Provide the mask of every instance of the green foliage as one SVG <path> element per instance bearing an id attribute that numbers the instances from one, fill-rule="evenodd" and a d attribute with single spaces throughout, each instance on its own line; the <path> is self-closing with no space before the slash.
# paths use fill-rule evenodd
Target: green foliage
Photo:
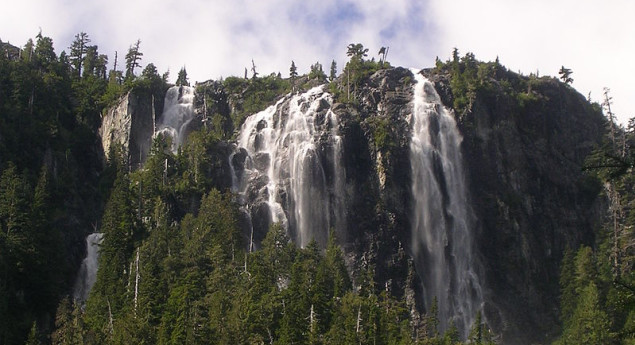
<path id="1" fill-rule="evenodd" d="M 29 333 L 27 340 L 25 344 L 26 345 L 38 345 L 42 344 L 39 338 L 40 338 L 36 323 L 34 322 Z"/>
<path id="2" fill-rule="evenodd" d="M 139 77 L 122 86 L 119 71 L 106 71 L 108 56 L 99 53 L 97 45 L 92 45 L 87 34 L 81 33 L 75 37 L 68 55 L 64 52 L 57 56 L 51 38 L 39 34 L 21 49 L 0 43 L 0 164 L 0 252 L 0 344 L 24 344 L 35 321 L 38 327 L 38 340 L 42 340 L 53 327 L 55 308 L 71 289 L 81 253 L 77 246 L 89 231 L 93 231 L 102 215 L 104 200 L 111 194 L 118 195 L 129 182 L 117 183 L 116 191 L 109 192 L 116 172 L 106 169 L 99 183 L 103 165 L 100 159 L 97 133 L 103 108 L 115 102 L 120 95 L 134 87 L 143 92 L 154 92 L 162 101 L 166 86 L 150 63 Z M 134 200 L 125 207 L 109 206 L 108 226 L 112 228 L 124 228 L 128 222 L 134 225 L 133 247 L 141 238 Z M 107 333 L 102 328 L 81 331 L 87 337 L 73 342 L 52 340 L 55 343 L 89 343 Z M 76 311 L 69 303 L 66 309 L 74 322 L 92 322 L 91 317 L 80 317 L 79 306 Z M 99 302 L 118 304 L 109 295 Z M 127 264 L 132 254 L 126 254 L 122 261 Z M 115 224 L 117 216 L 126 222 Z M 127 214 L 118 212 L 127 207 Z"/>
<path id="3" fill-rule="evenodd" d="M 364 46 L 360 43 L 352 43 L 347 46 L 347 56 L 351 57 L 351 60 L 359 60 L 359 61 L 363 60 L 363 58 L 367 56 L 368 50 L 369 49 L 362 47 Z"/>
<path id="4" fill-rule="evenodd" d="M 568 326 L 565 329 L 559 343 L 562 344 L 607 344 L 611 342 L 611 336 L 609 332 L 609 322 L 607 314 L 600 309 L 599 294 L 597 287 L 591 282 L 585 287 L 581 289 L 577 304 Z"/>
<path id="5" fill-rule="evenodd" d="M 76 76 L 79 78 L 82 74 L 82 68 L 84 64 L 84 60 L 88 49 L 88 45 L 91 41 L 87 33 L 81 32 L 75 36 L 75 40 L 73 41 L 71 47 L 69 47 L 70 51 L 69 59 L 71 63 L 73 68 L 76 72 Z"/>
<path id="6" fill-rule="evenodd" d="M 329 81 L 331 82 L 335 80 L 337 77 L 337 65 L 335 60 L 332 60 L 330 67 Z"/>
<path id="7" fill-rule="evenodd" d="M 139 38 L 133 45 L 131 45 L 125 57 L 126 61 L 126 79 L 129 80 L 133 79 L 135 75 L 134 71 L 136 67 L 140 67 L 140 62 L 142 58 L 143 54 L 140 50 L 140 42 Z"/>
<path id="8" fill-rule="evenodd" d="M 570 84 L 573 82 L 573 78 L 571 78 L 572 71 L 569 69 L 562 66 L 558 73 L 559 73 L 560 77 L 565 84 Z"/>
<path id="9" fill-rule="evenodd" d="M 187 73 L 185 67 L 182 67 L 178 74 L 176 83 L 177 87 L 179 85 L 190 86 L 190 84 L 188 80 Z"/>
<path id="10" fill-rule="evenodd" d="M 452 54 L 452 59 L 444 63 L 437 59 L 436 64 L 436 71 L 450 74 L 450 83 L 453 101 L 453 108 L 461 117 L 471 112 L 477 99 L 497 101 L 495 97 L 500 97 L 501 91 L 509 99 L 513 112 L 519 112 L 539 100 L 539 96 L 531 90 L 539 86 L 543 81 L 535 76 L 525 77 L 509 71 L 498 62 L 498 58 L 493 62 L 483 62 L 476 60 L 474 54 L 468 52 L 461 58 L 458 51 L 455 47 Z"/>
<path id="11" fill-rule="evenodd" d="M 635 307 L 635 253 L 633 249 L 633 243 L 635 223 L 635 198 L 633 194 L 635 182 L 631 161 L 635 139 L 634 128 L 620 128 L 611 121 L 610 114 L 607 123 L 611 127 L 605 144 L 588 157 L 585 168 L 593 177 L 602 181 L 610 204 L 610 213 L 606 222 L 596 233 L 597 241 L 594 249 L 583 247 L 578 250 L 573 261 L 568 253 L 563 261 L 561 277 L 563 333 L 558 344 L 590 343 L 632 343 L 635 338 L 635 329 L 633 325 L 633 311 Z M 621 143 L 616 139 L 621 137 Z"/>
<path id="12" fill-rule="evenodd" d="M 368 77 L 377 71 L 382 68 L 388 68 L 391 66 L 387 63 L 379 63 L 374 60 L 367 60 L 363 59 L 367 56 L 368 49 L 363 47 L 360 43 L 354 44 L 350 43 L 347 48 L 347 54 L 350 58 L 343 71 L 344 78 L 343 76 L 339 89 L 345 90 L 337 100 L 342 102 L 355 103 L 357 102 L 356 96 L 357 90 Z"/>
<path id="13" fill-rule="evenodd" d="M 262 78 L 254 78 L 250 80 L 234 77 L 230 77 L 226 78 L 223 84 L 228 95 L 237 101 L 242 101 L 242 103 L 237 103 L 235 109 L 232 113 L 234 124 L 234 128 L 239 128 L 242 124 L 247 116 L 263 110 L 268 106 L 272 105 L 277 98 L 291 91 L 291 84 L 289 80 L 281 79 L 274 75 L 270 75 Z"/>
<path id="14" fill-rule="evenodd" d="M 308 76 L 309 79 L 311 80 L 315 79 L 319 81 L 324 81 L 328 78 L 327 77 L 323 70 L 322 65 L 318 62 L 314 63 L 316 64 L 311 65 L 310 72 Z"/>
<path id="15" fill-rule="evenodd" d="M 390 150 L 396 147 L 398 139 L 393 126 L 388 117 L 371 117 L 366 120 L 372 132 L 373 142 L 376 148 L 384 152 L 390 152 Z"/>
<path id="16" fill-rule="evenodd" d="M 476 316 L 476 318 L 469 335 L 468 338 L 470 344 L 483 345 L 491 345 L 495 344 L 492 338 L 492 334 L 488 327 L 484 324 L 480 310 Z"/>

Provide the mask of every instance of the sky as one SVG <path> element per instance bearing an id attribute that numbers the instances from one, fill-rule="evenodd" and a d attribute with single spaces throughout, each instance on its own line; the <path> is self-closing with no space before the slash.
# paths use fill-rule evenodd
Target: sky
<path id="1" fill-rule="evenodd" d="M 102 54 L 107 54 L 112 64 L 116 50 L 121 60 L 130 46 L 139 38 L 144 56 L 140 64 L 154 63 L 161 74 L 169 69 L 172 81 L 184 65 L 192 82 L 231 76 L 243 76 L 245 68 L 251 69 L 253 60 L 260 75 L 280 72 L 287 77 L 292 59 L 301 73 L 306 73 L 312 64 L 319 61 L 327 72 L 332 60 L 336 60 L 339 72 L 347 60 L 346 48 L 349 43 L 362 43 L 369 51 L 369 57 L 375 57 L 382 46 L 389 47 L 387 59 L 392 65 L 417 68 L 433 67 L 436 56 L 445 61 L 450 58 L 453 48 L 457 47 L 461 55 L 470 51 L 481 61 L 498 60 L 510 70 L 522 73 L 557 76 L 561 65 L 572 70 L 573 86 L 587 98 L 590 91 L 592 101 L 602 101 L 604 87 L 608 87 L 613 98 L 612 109 L 622 123 L 635 116 L 635 84 L 628 79 L 635 76 L 635 0 L 392 0 L 175 0 L 7 0 L 0 11 L 0 39 L 21 47 L 41 30 L 43 35 L 52 38 L 57 52 L 67 50 L 77 33 L 86 32 Z"/>

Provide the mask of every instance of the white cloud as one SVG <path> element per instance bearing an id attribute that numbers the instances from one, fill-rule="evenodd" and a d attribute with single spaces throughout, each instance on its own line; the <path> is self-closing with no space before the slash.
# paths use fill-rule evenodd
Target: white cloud
<path id="1" fill-rule="evenodd" d="M 574 81 L 573 86 L 586 96 L 590 91 L 593 100 L 600 101 L 603 87 L 610 87 L 614 98 L 614 109 L 623 123 L 635 114 L 635 99 L 633 95 L 635 89 L 627 76 L 635 76 L 635 64 L 629 63 L 635 55 L 635 25 L 630 17 L 635 13 L 635 2 L 628 0 L 609 0 L 601 2 L 586 0 L 545 0 L 523 1 L 490 0 L 484 1 L 456 0 L 452 1 L 432 0 L 430 4 L 435 20 L 439 24 L 441 49 L 448 51 L 456 46 L 464 52 L 473 51 L 479 59 L 492 60 L 498 55 L 502 63 L 512 70 L 528 73 L 539 71 L 541 75 L 555 75 L 562 65 L 572 69 Z"/>
<path id="2" fill-rule="evenodd" d="M 129 46 L 138 39 L 142 40 L 143 64 L 153 62 L 161 72 L 170 69 L 173 79 L 184 64 L 192 82 L 232 75 L 242 75 L 245 67 L 250 68 L 252 57 L 261 75 L 279 71 L 286 76 L 293 59 L 301 72 L 306 72 L 311 64 L 319 60 L 327 70 L 333 58 L 342 69 L 346 59 L 346 45 L 357 41 L 369 48 L 369 56 L 374 57 L 381 46 L 390 46 L 389 59 L 393 65 L 427 67 L 433 65 L 435 55 L 445 60 L 456 46 L 463 53 L 471 51 L 481 60 L 493 60 L 497 56 L 510 69 L 527 74 L 538 70 L 542 74 L 555 75 L 562 64 L 573 70 L 574 86 L 585 95 L 591 90 L 594 100 L 599 100 L 604 85 L 610 87 L 614 98 L 614 110 L 623 121 L 635 115 L 634 88 L 626 77 L 635 75 L 635 64 L 629 63 L 635 55 L 635 26 L 628 17 L 635 12 L 635 2 L 628 0 L 607 0 L 600 3 L 590 0 L 545 0 L 523 1 L 497 0 L 397 0 L 391 1 L 349 0 L 296 1 L 284 0 L 186 1 L 116 0 L 75 1 L 71 0 L 24 0 L 5 5 L 0 20 L 0 39 L 21 45 L 36 35 L 40 27 L 45 35 L 52 37 L 58 50 L 67 49 L 76 33 L 86 31 L 100 50 L 114 60 L 114 51 L 119 51 L 120 67 Z"/>

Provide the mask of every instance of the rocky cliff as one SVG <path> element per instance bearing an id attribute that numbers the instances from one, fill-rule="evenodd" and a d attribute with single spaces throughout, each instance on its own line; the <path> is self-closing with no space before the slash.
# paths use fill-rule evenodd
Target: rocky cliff
<path id="1" fill-rule="evenodd" d="M 146 159 L 152 143 L 152 137 L 154 133 L 157 116 L 156 108 L 162 109 L 163 99 L 155 99 L 150 92 L 142 89 L 132 89 L 119 99 L 118 103 L 110 108 L 104 113 L 101 126 L 99 132 L 102 142 L 102 146 L 107 157 L 115 145 L 121 146 L 123 152 L 128 158 L 130 167 L 134 169 L 138 168 Z"/>
<path id="2" fill-rule="evenodd" d="M 456 112 L 455 118 L 463 136 L 462 153 L 469 187 L 470 229 L 474 242 L 474 269 L 478 271 L 482 292 L 484 316 L 504 343 L 529 343 L 550 340 L 558 330 L 559 265 L 564 249 L 592 243 L 594 227 L 602 215 L 602 202 L 598 199 L 599 185 L 582 173 L 584 158 L 600 143 L 605 124 L 601 113 L 572 88 L 552 78 L 530 78 L 503 71 L 487 80 L 487 86 L 471 96 L 469 107 Z M 379 71 L 370 77 L 357 92 L 355 102 L 348 104 L 326 101 L 315 116 L 325 116 L 331 110 L 338 118 L 338 132 L 342 139 L 341 164 L 345 173 L 344 202 L 346 227 L 335 227 L 338 236 L 347 253 L 354 273 L 373 267 L 377 285 L 409 298 L 414 313 L 426 311 L 421 296 L 426 281 L 413 279 L 416 263 L 413 246 L 412 208 L 414 203 L 411 188 L 412 178 L 409 144 L 411 133 L 413 75 L 409 70 L 397 68 Z M 260 195 L 271 179 L 259 174 L 246 197 L 257 239 L 262 238 L 271 217 L 266 205 L 270 194 Z M 462 91 L 452 88 L 451 75 L 448 71 L 427 70 L 423 73 L 433 81 L 447 108 L 452 108 Z M 329 151 L 332 145 L 329 140 L 316 140 L 316 153 L 324 163 L 319 168 L 327 172 L 331 169 Z M 289 219 L 293 218 L 286 186 L 275 198 L 286 209 Z M 276 116 L 288 116 L 290 99 L 278 105 Z M 254 131 L 261 131 L 271 125 L 262 121 Z M 244 168 L 244 151 L 241 162 L 233 167 L 238 171 Z M 325 188 L 333 200 L 334 184 Z M 290 225 L 292 234 L 301 225 Z M 260 154 L 260 164 L 269 164 Z M 329 136 L 323 131 L 314 138 Z"/>
<path id="3" fill-rule="evenodd" d="M 554 336 L 558 328 L 559 264 L 566 247 L 576 248 L 581 244 L 592 244 L 593 230 L 602 219 L 603 202 L 598 196 L 600 185 L 582 172 L 585 157 L 600 143 L 605 127 L 605 120 L 598 108 L 593 106 L 572 88 L 552 78 L 529 78 L 506 72 L 489 79 L 489 88 L 476 92 L 470 108 L 455 115 L 464 138 L 462 148 L 465 168 L 468 174 L 470 204 L 474 215 L 473 230 L 484 294 L 484 312 L 490 326 L 502 336 L 502 342 L 511 344 L 541 342 Z M 404 281 L 406 269 L 395 263 L 401 249 L 410 239 L 408 209 L 412 203 L 409 192 L 410 171 L 407 158 L 408 120 L 410 95 L 406 86 L 411 79 L 407 70 L 395 69 L 379 72 L 372 76 L 362 93 L 358 119 L 344 124 L 344 132 L 353 131 L 359 126 L 357 139 L 346 137 L 345 155 L 351 178 L 346 180 L 362 195 L 369 192 L 373 197 L 354 201 L 349 214 L 359 218 L 352 222 L 358 226 L 349 233 L 371 234 L 376 237 L 378 280 Z M 433 81 L 446 106 L 452 108 L 458 90 L 453 90 L 450 73 L 428 70 L 423 73 Z M 377 219 L 366 225 L 362 218 L 374 209 Z M 359 209 L 361 200 L 374 200 Z M 389 139 L 379 140 L 383 134 Z"/>
<path id="4" fill-rule="evenodd" d="M 491 325 L 504 335 L 503 340 L 509 343 L 543 341 L 554 336 L 558 325 L 559 266 L 564 250 L 593 242 L 593 229 L 601 222 L 603 201 L 598 197 L 600 185 L 582 172 L 585 158 L 600 143 L 605 126 L 605 121 L 600 111 L 588 103 L 584 97 L 568 86 L 552 78 L 525 79 L 527 88 L 513 95 L 497 82 L 491 92 L 475 99 L 471 110 L 463 115 L 459 123 L 465 136 L 464 151 L 470 178 L 472 203 L 476 216 L 477 245 L 483 264 L 483 276 L 487 287 L 485 313 Z M 440 88 L 448 84 L 439 78 Z M 524 79 L 508 73 L 508 78 Z"/>
<path id="5" fill-rule="evenodd" d="M 223 189 L 232 188 L 243 208 L 244 239 L 257 248 L 272 221 L 282 221 L 300 245 L 313 238 L 324 244 L 327 229 L 333 229 L 345 251 L 352 276 L 362 279 L 365 272 L 373 271 L 376 287 L 406 298 L 416 324 L 427 307 L 423 297 L 429 285 L 421 262 L 430 256 L 418 256 L 414 240 L 411 145 L 415 75 L 405 68 L 379 69 L 356 89 L 352 101 L 342 102 L 322 88 L 288 95 L 266 110 L 236 125 L 235 142 L 225 143 L 232 129 L 231 116 L 239 95 L 228 94 L 221 83 L 209 82 L 199 86 L 194 102 L 198 122 L 217 133 L 219 149 L 209 153 L 219 163 L 205 172 Z M 447 67 L 422 72 L 433 84 L 443 104 L 433 105 L 438 112 L 443 105 L 451 110 L 462 137 L 460 148 L 466 183 L 464 218 L 472 240 L 466 250 L 471 251 L 469 273 L 478 276 L 477 299 L 488 323 L 504 344 L 526 344 L 551 340 L 558 330 L 558 272 L 564 249 L 592 243 L 594 226 L 601 218 L 604 205 L 598 194 L 601 187 L 581 171 L 585 158 L 600 141 L 606 124 L 600 111 L 570 87 L 552 78 L 523 77 L 495 66 L 495 72 L 468 88 L 462 87 Z M 146 158 L 155 118 L 151 100 L 130 92 L 104 119 L 101 131 L 105 152 L 115 142 L 127 147 L 133 166 Z M 446 226 L 454 230 L 457 217 L 450 207 L 447 180 L 441 167 L 435 165 L 433 174 L 440 187 Z M 458 266 L 452 236 L 451 232 L 443 251 L 451 266 Z M 430 123 L 429 132 L 436 135 L 443 130 L 439 121 Z M 288 125 L 298 116 L 303 116 L 309 126 Z M 451 285 L 464 278 L 452 276 Z"/>

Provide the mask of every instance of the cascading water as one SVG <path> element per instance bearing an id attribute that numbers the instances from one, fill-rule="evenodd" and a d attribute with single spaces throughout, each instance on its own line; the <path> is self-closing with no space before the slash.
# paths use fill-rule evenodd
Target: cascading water
<path id="1" fill-rule="evenodd" d="M 467 198 L 467 192 L 460 148 L 462 137 L 459 132 L 452 114 L 443 106 L 434 86 L 417 71 L 413 70 L 415 77 L 410 151 L 413 205 L 412 216 L 412 249 L 415 256 L 416 268 L 422 280 L 425 303 L 428 309 L 432 306 L 433 300 L 437 299 L 440 324 L 442 331 L 448 328 L 450 319 L 465 336 L 482 304 L 482 296 L 478 277 L 475 271 L 476 264 L 472 249 L 472 236 L 470 232 L 471 215 Z"/>
<path id="2" fill-rule="evenodd" d="M 165 95 L 164 108 L 161 116 L 157 122 L 157 128 L 155 132 L 155 136 L 159 135 L 170 136 L 172 143 L 171 148 L 174 153 L 183 143 L 188 133 L 187 129 L 189 124 L 194 117 L 193 105 L 194 95 L 194 88 L 187 86 L 174 86 L 169 88 Z"/>
<path id="3" fill-rule="evenodd" d="M 82 262 L 75 284 L 73 294 L 74 299 L 80 303 L 86 302 L 90 291 L 96 280 L 96 275 L 98 267 L 99 245 L 101 244 L 103 237 L 103 233 L 93 233 L 87 236 L 86 241 L 87 253 L 86 257 Z"/>
<path id="4" fill-rule="evenodd" d="M 247 118 L 240 131 L 238 146 L 245 149 L 248 155 L 241 177 L 234 177 L 234 190 L 246 198 L 250 198 L 247 194 L 256 194 L 260 199 L 265 199 L 269 210 L 271 222 L 282 224 L 297 244 L 303 247 L 313 239 L 323 246 L 327 243 L 329 228 L 344 228 L 343 194 L 344 173 L 341 162 L 342 142 L 337 132 L 338 123 L 336 115 L 331 111 L 332 97 L 319 86 L 301 94 L 287 96 L 274 105 Z M 245 200 L 246 205 L 254 200 Z"/>

